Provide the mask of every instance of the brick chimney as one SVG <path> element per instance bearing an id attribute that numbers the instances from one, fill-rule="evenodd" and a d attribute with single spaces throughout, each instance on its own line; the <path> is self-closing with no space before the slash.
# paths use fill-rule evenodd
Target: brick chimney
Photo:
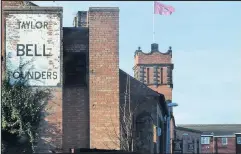
<path id="1" fill-rule="evenodd" d="M 90 115 L 90 148 L 96 148 L 103 149 L 107 146 L 112 149 L 119 149 L 120 147 L 118 137 L 116 134 L 119 134 L 120 126 L 119 121 L 119 8 L 111 7 L 90 7 L 88 16 L 89 20 L 89 68 L 90 76 L 89 81 Z"/>

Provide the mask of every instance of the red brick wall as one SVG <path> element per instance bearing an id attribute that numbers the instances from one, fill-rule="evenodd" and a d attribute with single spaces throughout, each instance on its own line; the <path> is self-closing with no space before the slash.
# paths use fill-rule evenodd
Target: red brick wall
<path id="1" fill-rule="evenodd" d="M 222 145 L 222 138 L 220 137 L 217 138 L 218 153 L 235 153 L 236 151 L 236 142 L 235 137 L 227 137 L 228 139 L 228 144 L 226 145 Z M 215 154 L 216 148 L 216 142 L 215 138 L 211 137 L 210 142 L 210 144 L 209 145 L 203 144 L 201 145 L 201 149 L 202 153 L 206 153 L 206 152 L 210 153 L 214 152 Z"/>
<path id="2" fill-rule="evenodd" d="M 222 145 L 222 138 L 218 137 L 220 138 L 217 138 L 218 153 L 236 153 L 236 141 L 235 137 L 229 137 L 227 138 L 228 142 L 228 144 L 226 145 Z"/>
<path id="3" fill-rule="evenodd" d="M 216 140 L 217 138 L 218 153 L 235 153 L 236 151 L 236 141 L 235 137 L 227 137 L 228 139 L 228 144 L 226 145 L 222 145 L 222 139 L 221 137 L 217 137 Z M 214 152 L 215 154 L 216 150 L 216 142 L 215 138 L 212 137 L 211 136 L 210 143 L 211 144 L 202 144 L 201 147 L 202 153 L 206 153 L 206 152 L 210 153 Z"/>
<path id="4" fill-rule="evenodd" d="M 171 63 L 171 56 L 168 54 L 163 54 L 160 52 L 153 52 L 152 54 L 138 53 L 138 56 L 135 57 L 135 65 L 138 64 L 158 64 L 162 63 L 167 64 Z"/>
<path id="5" fill-rule="evenodd" d="M 40 138 L 37 145 L 36 151 L 46 153 L 44 152 L 48 152 L 50 150 L 61 150 L 62 148 L 62 88 L 52 88 L 53 96 L 54 96 L 52 100 L 49 101 L 46 108 L 44 113 L 43 114 L 43 120 L 41 121 L 40 130 Z"/>
<path id="6" fill-rule="evenodd" d="M 148 87 L 150 87 L 150 88 L 164 95 L 165 95 L 166 100 L 172 100 L 172 89 L 167 85 L 162 85 L 157 87 L 154 85 Z"/>
<path id="7" fill-rule="evenodd" d="M 115 134 L 119 134 L 119 67 L 119 8 L 97 8 L 91 7 L 89 10 L 89 65 L 89 70 L 90 74 L 89 83 L 90 111 L 90 148 L 108 148 L 119 149 L 120 145 L 117 138 L 115 139 L 110 139 L 110 136 L 115 136 Z M 105 133 L 110 131 L 110 134 Z"/>
<path id="8" fill-rule="evenodd" d="M 214 141 L 213 137 L 210 137 L 210 144 L 201 144 L 201 153 L 214 153 L 215 151 L 214 152 L 215 149 L 214 148 L 215 144 L 214 146 Z"/>
<path id="9" fill-rule="evenodd" d="M 153 66 L 145 67 L 150 69 L 149 77 L 150 83 L 148 84 L 153 84 L 153 68 L 154 65 L 159 64 L 164 64 L 163 66 L 159 66 L 158 71 L 158 75 L 160 76 L 158 80 L 159 80 L 159 86 L 157 87 L 154 85 L 149 85 L 150 88 L 160 93 L 164 94 L 166 99 L 168 100 L 172 100 L 172 88 L 168 85 L 168 72 L 167 74 L 168 69 L 166 65 L 165 67 L 165 64 L 172 64 L 172 55 L 167 53 L 156 52 L 152 52 L 147 54 L 142 52 L 138 52 L 135 56 L 135 65 L 137 72 L 140 68 L 141 64 L 153 64 Z M 146 70 L 145 68 L 145 72 L 146 77 L 147 79 L 147 75 Z M 161 74 L 161 68 L 163 69 L 162 73 L 162 77 Z M 161 80 L 163 81 L 161 85 Z"/>

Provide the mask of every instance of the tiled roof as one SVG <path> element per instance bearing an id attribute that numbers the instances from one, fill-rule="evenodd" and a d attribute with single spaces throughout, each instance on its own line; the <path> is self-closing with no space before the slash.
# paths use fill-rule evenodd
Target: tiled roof
<path id="1" fill-rule="evenodd" d="M 241 124 L 179 124 L 181 125 L 176 125 L 178 126 L 190 129 L 198 130 L 204 133 L 201 134 L 203 135 L 210 135 L 219 136 L 230 135 L 234 135 L 236 133 L 241 133 Z"/>

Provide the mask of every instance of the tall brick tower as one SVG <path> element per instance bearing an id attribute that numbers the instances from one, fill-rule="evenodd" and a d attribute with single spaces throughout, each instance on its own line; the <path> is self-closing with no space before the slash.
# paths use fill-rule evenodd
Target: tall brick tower
<path id="1" fill-rule="evenodd" d="M 88 12 L 89 30 L 89 87 L 90 123 L 90 147 L 102 149 L 108 147 L 112 149 L 120 149 L 120 144 L 118 138 L 119 136 L 112 138 L 118 134 L 119 134 L 120 127 L 119 120 L 119 8 L 111 7 L 104 7 L 100 8 L 96 7 L 91 7 Z"/>
<path id="2" fill-rule="evenodd" d="M 154 43 L 155 44 L 151 44 L 151 52 L 147 53 L 142 52 L 141 48 L 140 47 L 136 50 L 134 58 L 135 58 L 134 74 L 135 78 L 144 83 L 149 87 L 154 90 L 165 95 L 166 100 L 172 100 L 172 90 L 173 86 L 172 77 L 173 64 L 172 63 L 172 50 L 170 46 L 169 49 L 166 53 L 161 53 L 158 48 L 158 44 Z"/>

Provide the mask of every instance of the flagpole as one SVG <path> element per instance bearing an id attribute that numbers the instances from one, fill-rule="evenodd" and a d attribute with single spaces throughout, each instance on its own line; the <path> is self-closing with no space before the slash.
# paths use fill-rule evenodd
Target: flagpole
<path id="1" fill-rule="evenodd" d="M 153 43 L 155 43 L 155 24 L 154 26 L 155 22 L 155 1 L 153 1 L 153 24 L 152 22 L 153 26 Z"/>

